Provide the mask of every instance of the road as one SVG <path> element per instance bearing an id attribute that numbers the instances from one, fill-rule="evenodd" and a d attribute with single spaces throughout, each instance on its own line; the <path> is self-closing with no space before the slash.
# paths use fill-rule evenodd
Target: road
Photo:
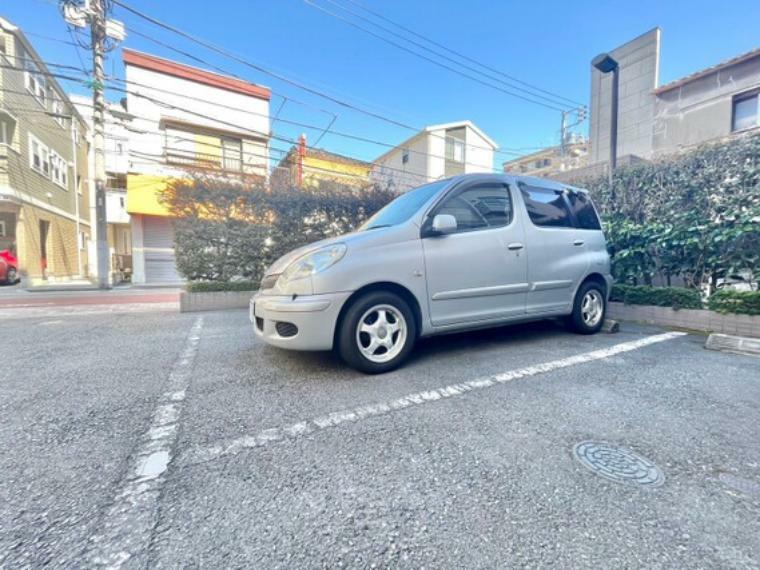
<path id="1" fill-rule="evenodd" d="M 151 311 L 49 308 L 47 312 L 0 309 L 0 338 L 6 358 L 0 373 L 0 567 L 59 566 L 316 568 L 321 567 L 481 568 L 490 567 L 759 567 L 760 557 L 760 359 L 703 350 L 704 338 L 626 324 L 616 335 L 577 336 L 551 322 L 436 338 L 422 342 L 413 360 L 401 370 L 374 378 L 349 370 L 330 354 L 288 353 L 254 341 L 245 310 L 182 315 L 158 302 Z M 573 455 L 576 444 L 590 441 L 632 451 L 658 466 L 665 482 L 649 485 L 613 482 L 590 471 Z"/>

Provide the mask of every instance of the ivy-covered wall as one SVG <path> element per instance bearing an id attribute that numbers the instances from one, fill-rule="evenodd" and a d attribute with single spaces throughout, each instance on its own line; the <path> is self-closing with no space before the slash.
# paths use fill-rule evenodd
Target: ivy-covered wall
<path id="1" fill-rule="evenodd" d="M 676 276 L 682 278 L 688 287 L 713 289 L 718 279 L 737 272 L 752 272 L 756 281 L 760 273 L 760 132 L 716 144 L 706 145 L 689 152 L 665 158 L 658 161 L 619 168 L 615 171 L 611 185 L 606 177 L 589 180 L 577 180 L 573 183 L 588 188 L 602 214 L 610 252 L 613 257 L 613 272 L 619 282 L 633 284 L 650 284 L 657 275 L 667 284 Z"/>

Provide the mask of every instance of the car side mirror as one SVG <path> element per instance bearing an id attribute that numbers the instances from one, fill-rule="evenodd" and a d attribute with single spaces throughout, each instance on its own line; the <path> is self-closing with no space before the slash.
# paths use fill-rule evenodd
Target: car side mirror
<path id="1" fill-rule="evenodd" d="M 431 227 L 431 231 L 432 235 L 444 235 L 454 233 L 457 229 L 457 222 L 455 216 L 448 214 L 438 214 L 433 219 Z"/>

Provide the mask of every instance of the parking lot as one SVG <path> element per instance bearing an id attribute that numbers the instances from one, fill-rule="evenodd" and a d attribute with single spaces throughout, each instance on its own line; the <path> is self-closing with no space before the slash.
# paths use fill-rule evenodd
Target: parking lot
<path id="1" fill-rule="evenodd" d="M 0 372 L 0 567 L 120 565 L 127 567 L 479 567 L 760 567 L 760 359 L 703 350 L 704 338 L 625 323 L 619 333 L 583 337 L 550 322 L 427 339 L 404 368 L 382 376 L 365 376 L 349 369 L 329 353 L 287 353 L 255 341 L 244 310 L 182 315 L 159 303 L 152 311 L 14 311 L 0 316 L 4 364 Z M 573 452 L 583 441 L 634 452 L 655 465 L 664 479 L 639 481 L 621 464 L 622 482 L 612 481 L 586 468 Z"/>

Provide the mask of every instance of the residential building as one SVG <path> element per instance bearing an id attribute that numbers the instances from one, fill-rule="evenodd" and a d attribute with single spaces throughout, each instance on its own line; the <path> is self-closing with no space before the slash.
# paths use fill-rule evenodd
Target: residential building
<path id="1" fill-rule="evenodd" d="M 111 282 L 116 283 L 130 280 L 132 272 L 132 256 L 130 218 L 126 206 L 127 193 L 126 183 L 129 166 L 129 125 L 131 118 L 122 104 L 110 102 L 106 107 L 104 128 L 105 132 L 106 203 L 107 237 L 109 248 L 109 274 Z M 89 259 L 96 259 L 97 228 L 95 207 L 94 149 L 92 145 L 93 109 L 92 97 L 69 94 L 70 99 L 87 123 L 89 149 L 88 166 L 90 177 L 88 184 L 90 191 L 90 206 L 89 218 L 94 233 L 89 245 Z M 91 277 L 97 277 L 97 263 L 90 267 Z"/>
<path id="2" fill-rule="evenodd" d="M 743 54 L 663 85 L 659 84 L 661 30 L 656 28 L 608 52 L 619 64 L 619 97 L 617 146 L 618 164 L 635 163 L 693 147 L 706 142 L 725 138 L 760 127 L 759 109 L 760 79 L 760 48 Z M 572 174 L 591 175 L 606 172 L 609 156 L 612 74 L 604 74 L 591 66 L 590 139 L 591 144 L 587 169 Z"/>
<path id="3" fill-rule="evenodd" d="M 175 264 L 173 230 L 171 214 L 160 200 L 161 194 L 171 180 L 186 177 L 193 172 L 244 178 L 252 177 L 267 178 L 270 133 L 269 112 L 270 90 L 265 87 L 133 50 L 123 49 L 127 87 L 127 108 L 131 117 L 128 145 L 129 157 L 126 204 L 132 231 L 133 283 L 169 283 L 182 281 Z"/>
<path id="4" fill-rule="evenodd" d="M 89 264 L 87 248 L 91 229 L 88 217 L 89 205 L 86 124 L 54 77 L 21 30 L 7 20 L 0 18 L 0 249 L 13 249 L 19 259 L 21 279 L 32 285 L 64 281 L 87 275 Z"/>
<path id="5" fill-rule="evenodd" d="M 459 174 L 477 172 L 493 172 L 494 153 L 499 146 L 470 120 L 451 123 L 429 126 L 376 159 L 372 174 L 373 181 L 385 185 L 390 185 L 400 192 L 404 192 L 416 186 L 435 180 Z"/>
<path id="6" fill-rule="evenodd" d="M 505 172 L 513 174 L 520 174 L 539 177 L 552 178 L 561 173 L 583 167 L 587 164 L 589 145 L 584 136 L 572 136 L 564 146 L 560 145 L 546 148 L 503 163 L 503 168 Z"/>
<path id="7" fill-rule="evenodd" d="M 297 144 L 292 147 L 279 162 L 272 172 L 271 179 L 272 185 L 283 187 L 287 186 L 305 189 L 318 187 L 322 183 L 327 182 L 353 188 L 362 188 L 371 184 L 370 173 L 374 164 L 323 150 L 308 147 L 305 135 L 301 135 Z"/>

